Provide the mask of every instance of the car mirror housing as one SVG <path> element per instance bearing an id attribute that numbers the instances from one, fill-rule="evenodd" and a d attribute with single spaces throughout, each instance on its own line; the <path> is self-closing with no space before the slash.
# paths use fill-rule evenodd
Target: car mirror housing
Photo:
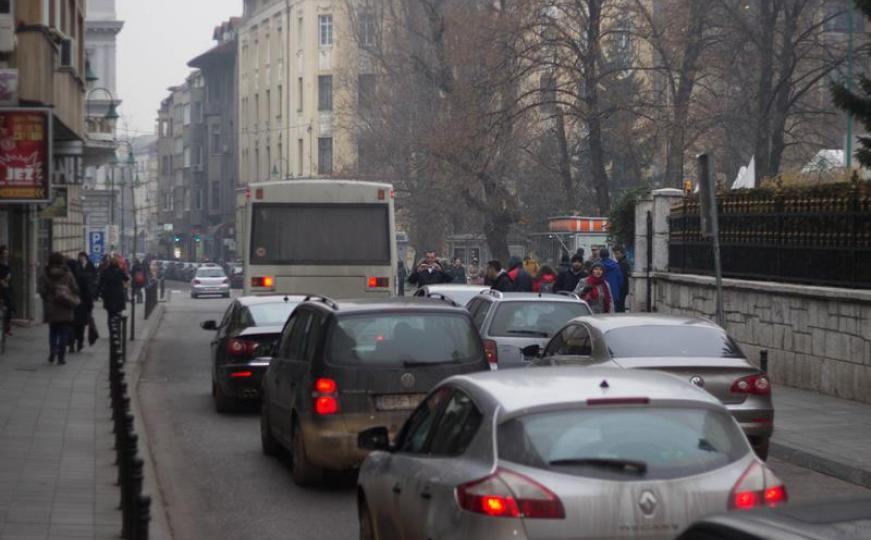
<path id="1" fill-rule="evenodd" d="M 386 427 L 380 426 L 367 429 L 359 433 L 357 442 L 360 449 L 372 451 L 392 451 L 389 435 L 389 431 Z"/>
<path id="2" fill-rule="evenodd" d="M 205 321 L 200 324 L 201 328 L 205 330 L 209 330 L 213 331 L 218 329 L 216 321 L 212 320 L 207 320 L 209 321 Z"/>
<path id="3" fill-rule="evenodd" d="M 520 349 L 525 357 L 540 357 L 542 353 L 542 348 L 539 344 L 534 344 Z"/>

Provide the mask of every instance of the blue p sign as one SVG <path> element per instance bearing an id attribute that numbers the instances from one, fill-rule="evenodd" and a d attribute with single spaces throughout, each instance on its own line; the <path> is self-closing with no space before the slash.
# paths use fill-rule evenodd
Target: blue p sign
<path id="1" fill-rule="evenodd" d="M 105 245 L 106 235 L 105 231 L 90 231 L 88 235 L 88 250 L 90 259 L 94 264 L 98 264 L 105 253 Z"/>

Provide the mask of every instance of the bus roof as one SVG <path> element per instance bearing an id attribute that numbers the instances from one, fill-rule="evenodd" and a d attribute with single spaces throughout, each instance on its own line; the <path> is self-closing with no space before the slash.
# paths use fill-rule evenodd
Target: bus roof
<path id="1" fill-rule="evenodd" d="M 358 186 L 368 186 L 372 187 L 392 189 L 392 184 L 384 182 L 376 182 L 359 180 L 345 179 L 339 179 L 297 178 L 289 180 L 283 180 L 260 182 L 246 184 L 244 187 L 273 187 L 306 184 L 310 185 L 347 184 Z"/>

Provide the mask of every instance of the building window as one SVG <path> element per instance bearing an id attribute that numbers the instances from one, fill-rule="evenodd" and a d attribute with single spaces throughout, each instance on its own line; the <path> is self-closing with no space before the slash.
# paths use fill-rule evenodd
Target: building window
<path id="1" fill-rule="evenodd" d="M 165 176 L 170 174 L 170 159 L 167 155 L 162 158 L 161 170 L 161 174 Z"/>
<path id="2" fill-rule="evenodd" d="M 192 109 L 192 121 L 195 123 L 201 123 L 203 115 L 202 114 L 202 102 L 194 102 Z"/>
<path id="3" fill-rule="evenodd" d="M 331 175 L 333 171 L 333 149 L 332 147 L 333 139 L 329 137 L 318 138 L 318 173 L 321 175 Z"/>
<path id="4" fill-rule="evenodd" d="M 260 159 L 259 149 L 255 147 L 254 154 L 254 177 L 255 181 L 261 181 L 260 174 L 260 164 L 259 157 Z"/>
<path id="5" fill-rule="evenodd" d="M 298 81 L 298 88 L 297 92 L 298 98 L 298 102 L 297 111 L 302 113 L 303 109 L 304 99 L 303 91 L 304 87 L 303 78 L 299 76 Z"/>
<path id="6" fill-rule="evenodd" d="M 184 167 L 190 167 L 191 165 L 191 151 L 190 147 L 185 147 L 184 150 Z"/>
<path id="7" fill-rule="evenodd" d="M 204 146 L 201 144 L 197 146 L 197 159 L 196 161 L 197 165 L 202 166 L 204 163 Z"/>
<path id="8" fill-rule="evenodd" d="M 272 160 L 271 147 L 267 145 L 266 150 L 266 167 L 267 174 L 271 174 L 275 171 L 272 164 Z"/>
<path id="9" fill-rule="evenodd" d="M 375 146 L 372 137 L 362 136 L 358 141 L 358 171 L 362 174 L 371 174 L 375 172 Z"/>
<path id="10" fill-rule="evenodd" d="M 184 188 L 184 210 L 186 211 L 190 211 L 191 209 L 191 197 L 190 188 Z"/>
<path id="11" fill-rule="evenodd" d="M 370 110 L 374 106 L 375 94 L 375 83 L 376 79 L 374 74 L 360 74 L 358 80 L 358 105 L 361 110 Z"/>
<path id="12" fill-rule="evenodd" d="M 319 45 L 322 47 L 329 47 L 333 45 L 333 19 L 332 15 L 319 15 L 318 19 L 319 23 Z"/>
<path id="13" fill-rule="evenodd" d="M 214 125 L 212 128 L 211 139 L 212 153 L 217 155 L 218 154 L 222 154 L 223 152 L 221 144 L 221 125 Z"/>
<path id="14" fill-rule="evenodd" d="M 259 117 L 260 107 L 259 94 L 255 94 L 254 111 L 254 125 L 257 126 L 259 125 Z"/>
<path id="15" fill-rule="evenodd" d="M 332 75 L 323 75 L 318 77 L 318 111 L 331 111 L 333 107 L 332 84 Z"/>
<path id="16" fill-rule="evenodd" d="M 283 86 L 279 84 L 278 89 L 278 102 L 277 113 L 276 117 L 280 120 L 283 115 L 283 101 L 284 97 L 283 92 Z"/>
<path id="17" fill-rule="evenodd" d="M 211 209 L 216 210 L 220 210 L 220 184 L 216 182 L 212 183 L 211 192 Z"/>
<path id="18" fill-rule="evenodd" d="M 299 16 L 297 23 L 297 44 L 299 49 L 303 48 L 304 44 L 304 18 Z"/>
<path id="19" fill-rule="evenodd" d="M 359 34 L 360 46 L 365 47 L 375 46 L 376 34 L 375 16 L 370 12 L 365 12 L 360 14 L 359 19 Z"/>
<path id="20" fill-rule="evenodd" d="M 183 106 L 183 121 L 184 125 L 189 125 L 191 122 L 191 105 L 188 103 Z"/>
<path id="21" fill-rule="evenodd" d="M 265 118 L 267 125 L 271 120 L 271 90 L 267 89 L 266 92 L 266 103 Z"/>
<path id="22" fill-rule="evenodd" d="M 297 176 L 302 177 L 304 173 L 304 140 L 300 138 L 297 142 Z"/>
<path id="23" fill-rule="evenodd" d="M 202 189 L 197 189 L 196 192 L 196 210 L 201 210 L 203 209 L 204 199 L 204 190 Z"/>

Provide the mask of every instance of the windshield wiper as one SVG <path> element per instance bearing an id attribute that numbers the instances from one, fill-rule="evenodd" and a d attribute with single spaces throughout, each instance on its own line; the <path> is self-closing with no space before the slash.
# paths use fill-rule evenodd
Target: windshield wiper
<path id="1" fill-rule="evenodd" d="M 549 337 L 549 333 L 541 331 L 520 329 L 512 329 L 505 332 L 509 334 L 523 335 L 527 335 L 541 337 L 545 337 L 543 338 Z"/>
<path id="2" fill-rule="evenodd" d="M 585 465 L 610 468 L 623 471 L 626 470 L 634 470 L 639 474 L 645 474 L 648 468 L 647 463 L 643 461 L 614 458 L 573 458 L 569 459 L 560 459 L 548 462 L 552 466 L 583 466 Z"/>

